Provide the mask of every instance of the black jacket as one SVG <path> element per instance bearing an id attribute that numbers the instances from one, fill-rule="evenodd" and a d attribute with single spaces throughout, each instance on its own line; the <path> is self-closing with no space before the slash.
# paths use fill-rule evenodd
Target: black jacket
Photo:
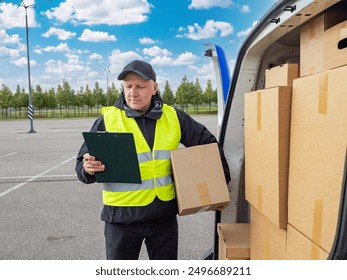
<path id="1" fill-rule="evenodd" d="M 101 219 L 107 222 L 118 223 L 141 223 L 161 220 L 178 213 L 177 204 L 176 199 L 166 202 L 159 200 L 157 197 L 152 203 L 146 206 L 138 207 L 117 207 L 104 205 L 104 207 L 101 215 Z M 153 96 L 151 106 L 147 112 L 143 115 L 132 109 L 125 104 L 123 93 L 113 106 L 126 111 L 127 117 L 135 119 L 148 144 L 151 149 L 153 148 L 156 121 L 162 116 L 162 101 L 157 93 Z M 205 126 L 197 122 L 183 111 L 176 109 L 181 129 L 181 138 L 180 143 L 187 147 L 204 144 L 213 143 L 218 142 L 213 135 Z M 84 170 L 83 165 L 83 155 L 89 152 L 84 142 L 78 152 L 75 170 L 80 181 L 87 184 L 95 183 L 95 176 L 87 174 Z M 103 116 L 100 116 L 94 123 L 90 131 L 106 131 Z M 228 166 L 222 150 L 220 148 L 223 166 L 227 183 L 231 180 Z"/>

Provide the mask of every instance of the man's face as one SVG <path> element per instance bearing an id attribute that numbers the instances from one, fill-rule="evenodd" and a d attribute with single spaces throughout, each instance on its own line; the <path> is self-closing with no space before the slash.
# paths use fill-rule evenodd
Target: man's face
<path id="1" fill-rule="evenodd" d="M 156 94 L 157 88 L 157 84 L 152 80 L 144 80 L 139 76 L 133 73 L 129 73 L 124 79 L 123 85 L 124 87 L 124 92 L 126 103 L 133 109 L 141 113 L 145 113 L 150 106 L 151 102 L 152 95 Z"/>

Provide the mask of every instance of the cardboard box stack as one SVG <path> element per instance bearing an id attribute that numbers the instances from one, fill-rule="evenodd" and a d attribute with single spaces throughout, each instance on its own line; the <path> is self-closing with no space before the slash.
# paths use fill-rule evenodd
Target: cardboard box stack
<path id="1" fill-rule="evenodd" d="M 347 65 L 295 80 L 293 88 L 290 161 L 289 176 L 289 201 L 288 206 L 289 218 L 288 223 L 306 236 L 327 252 L 330 251 L 335 236 L 343 175 L 344 157 L 347 145 L 347 94 L 344 93 L 347 86 Z"/>
<path id="2" fill-rule="evenodd" d="M 325 13 L 322 15 L 314 19 L 302 27 L 300 31 L 300 75 L 301 77 L 314 74 L 337 67 L 340 65 L 346 64 L 347 60 L 347 47 L 343 48 L 341 42 L 339 48 L 339 41 L 347 38 L 346 25 L 346 15 L 347 11 L 342 9 L 337 9 Z"/>
<path id="3" fill-rule="evenodd" d="M 313 52 L 319 48 L 320 66 L 310 73 L 304 72 L 299 79 L 294 80 L 293 87 L 291 127 L 288 193 L 288 223 L 287 250 L 288 258 L 320 259 L 326 258 L 332 247 L 336 229 L 340 200 L 344 162 L 344 157 L 347 145 L 347 97 L 345 93 L 347 72 L 347 48 L 337 48 L 340 42 L 347 39 L 347 12 L 340 10 L 322 15 L 310 23 L 310 28 L 323 31 L 317 34 L 315 46 L 310 46 L 301 45 L 301 69 L 309 69 L 317 59 Z M 310 245 L 302 246 L 299 254 L 297 244 L 292 240 L 295 237 Z M 307 35 L 307 29 L 305 26 L 301 31 L 302 37 Z"/>
<path id="4" fill-rule="evenodd" d="M 229 193 L 225 178 L 218 146 L 215 142 L 211 144 L 202 145 L 186 148 L 177 149 L 171 152 L 171 158 L 173 174 L 174 178 L 179 211 L 179 215 L 184 215 L 213 210 L 226 206 L 230 201 Z"/>
<path id="5" fill-rule="evenodd" d="M 298 231 L 289 224 L 287 228 L 286 239 L 286 253 L 285 258 L 291 260 L 295 260 L 299 259 L 304 260 L 323 260 L 328 258 L 329 254 L 317 245 L 304 235 Z"/>
<path id="6" fill-rule="evenodd" d="M 217 229 L 219 240 L 218 260 L 250 260 L 250 223 L 219 223 L 217 226 Z"/>
<path id="7" fill-rule="evenodd" d="M 246 200 L 249 202 L 270 220 L 280 228 L 286 228 L 287 220 L 287 185 L 289 153 L 290 110 L 291 108 L 291 94 L 292 90 L 290 86 L 281 86 L 254 92 L 245 93 L 245 150 Z"/>
<path id="8" fill-rule="evenodd" d="M 286 237 L 286 229 L 280 229 L 273 223 L 264 215 L 254 207 L 252 205 L 250 208 L 250 232 L 251 260 L 281 260 L 285 259 Z"/>
<path id="9" fill-rule="evenodd" d="M 301 30 L 300 76 L 289 78 L 291 66 L 287 65 L 265 71 L 266 89 L 245 94 L 245 154 L 246 198 L 251 206 L 250 238 L 251 252 L 251 259 L 326 259 L 332 247 L 337 224 L 345 156 L 347 145 L 347 95 L 344 91 L 347 87 L 347 11 L 334 11 L 324 14 L 305 25 Z"/>
<path id="10" fill-rule="evenodd" d="M 265 74 L 266 89 L 245 93 L 245 167 L 246 199 L 251 205 L 251 221 L 250 228 L 251 250 L 251 259 L 285 259 L 286 230 L 288 213 L 287 208 L 289 157 L 292 86 L 293 80 L 299 77 L 299 64 L 285 64 L 267 70 Z"/>

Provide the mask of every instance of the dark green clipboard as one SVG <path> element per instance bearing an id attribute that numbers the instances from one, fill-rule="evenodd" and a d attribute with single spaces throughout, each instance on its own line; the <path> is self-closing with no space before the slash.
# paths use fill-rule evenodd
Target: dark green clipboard
<path id="1" fill-rule="evenodd" d="M 101 161 L 105 166 L 105 172 L 95 172 L 96 181 L 102 183 L 141 183 L 141 178 L 135 144 L 133 134 L 131 133 L 98 132 L 82 132 L 89 154 L 95 157 L 96 159 Z"/>

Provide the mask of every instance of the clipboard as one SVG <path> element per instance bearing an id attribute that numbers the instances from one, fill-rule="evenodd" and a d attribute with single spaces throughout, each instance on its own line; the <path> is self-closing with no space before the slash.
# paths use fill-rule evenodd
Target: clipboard
<path id="1" fill-rule="evenodd" d="M 95 172 L 96 181 L 102 183 L 132 183 L 141 184 L 141 178 L 139 166 L 133 134 L 129 133 L 101 132 L 82 132 L 86 145 L 90 154 L 105 165 L 105 172 Z"/>

